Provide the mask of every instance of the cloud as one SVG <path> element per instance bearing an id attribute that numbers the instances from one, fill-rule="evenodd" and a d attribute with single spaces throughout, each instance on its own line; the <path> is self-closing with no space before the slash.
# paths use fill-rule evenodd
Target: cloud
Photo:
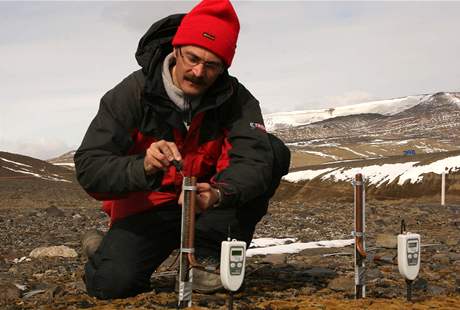
<path id="1" fill-rule="evenodd" d="M 327 96 L 322 100 L 320 100 L 324 103 L 327 103 L 332 107 L 342 106 L 360 103 L 371 101 L 373 99 L 371 95 L 369 93 L 362 91 L 351 91 L 338 96 Z"/>
<path id="2" fill-rule="evenodd" d="M 258 99 L 264 112 L 274 112 L 323 108 L 360 102 L 373 98 L 383 99 L 441 91 L 459 91 L 460 79 L 460 40 L 456 40 L 460 22 L 460 2 L 345 2 L 272 1 L 232 1 L 240 19 L 241 30 L 234 62 L 230 70 Z M 188 11 L 197 1 L 152 1 L 148 2 L 0 2 L 0 47 L 2 54 L 0 61 L 0 86 L 0 140 L 8 137 L 10 146 L 21 145 L 20 141 L 38 140 L 61 141 L 49 145 L 68 145 L 72 147 L 79 144 L 89 123 L 97 110 L 100 97 L 138 67 L 134 55 L 138 41 L 153 22 L 170 14 Z M 31 142 L 36 150 L 45 145 Z"/>
<path id="3" fill-rule="evenodd" d="M 74 148 L 70 146 L 65 142 L 59 139 L 45 138 L 41 138 L 37 139 L 31 139 L 19 141 L 11 141 L 0 139 L 0 150 L 29 156 L 40 159 L 44 160 L 53 158 L 63 154 Z"/>

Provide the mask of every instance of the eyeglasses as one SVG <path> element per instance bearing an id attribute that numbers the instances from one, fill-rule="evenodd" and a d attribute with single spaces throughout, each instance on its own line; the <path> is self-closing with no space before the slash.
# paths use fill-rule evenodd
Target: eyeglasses
<path id="1" fill-rule="evenodd" d="M 211 61 L 204 61 L 200 58 L 197 56 L 190 53 L 185 52 L 185 54 L 182 53 L 182 49 L 180 47 L 179 49 L 179 53 L 185 64 L 190 67 L 194 67 L 200 64 L 203 64 L 203 67 L 208 71 L 214 73 L 220 73 L 222 72 L 224 68 L 222 63 L 215 62 Z"/>

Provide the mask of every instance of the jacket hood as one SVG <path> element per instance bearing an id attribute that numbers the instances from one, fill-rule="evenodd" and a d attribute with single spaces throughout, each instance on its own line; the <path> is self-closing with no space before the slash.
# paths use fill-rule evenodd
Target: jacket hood
<path id="1" fill-rule="evenodd" d="M 163 59 L 167 54 L 171 53 L 173 48 L 171 44 L 173 38 L 185 14 L 175 14 L 164 18 L 154 23 L 143 36 L 140 40 L 138 46 L 135 56 L 138 63 L 142 68 L 143 72 L 147 74 L 151 73 L 151 70 L 159 60 Z"/>

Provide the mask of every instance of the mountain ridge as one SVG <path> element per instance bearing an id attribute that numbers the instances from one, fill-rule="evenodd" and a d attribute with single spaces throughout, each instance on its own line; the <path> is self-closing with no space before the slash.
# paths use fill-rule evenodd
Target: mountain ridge
<path id="1" fill-rule="evenodd" d="M 295 127 L 312 123 L 339 116 L 368 113 L 375 113 L 385 115 L 393 115 L 423 103 L 430 102 L 430 100 L 439 101 L 441 97 L 444 100 L 451 100 L 460 108 L 460 92 L 438 92 L 433 94 L 413 95 L 399 98 L 378 100 L 356 104 L 323 109 L 309 110 L 304 110 L 272 113 L 264 115 L 265 124 L 268 131 L 274 131 L 290 127 Z"/>
<path id="2" fill-rule="evenodd" d="M 379 105 L 380 113 L 371 113 L 366 110 L 355 108 L 363 105 L 357 105 L 353 109 L 347 108 L 352 114 L 338 116 L 297 126 L 290 126 L 275 130 L 274 134 L 281 138 L 291 149 L 293 161 L 291 167 L 331 163 L 337 161 L 377 158 L 383 158 L 411 153 L 419 154 L 460 150 L 460 138 L 458 134 L 460 130 L 460 93 L 449 93 L 439 92 L 432 95 L 424 95 L 416 105 L 404 103 L 404 109 Z M 376 106 L 374 102 L 371 110 Z M 364 105 L 367 109 L 370 105 Z"/>

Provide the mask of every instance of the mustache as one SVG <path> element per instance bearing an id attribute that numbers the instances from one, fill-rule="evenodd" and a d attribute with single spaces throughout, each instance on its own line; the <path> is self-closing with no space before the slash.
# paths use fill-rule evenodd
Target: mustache
<path id="1" fill-rule="evenodd" d="M 183 79 L 193 83 L 197 85 L 204 85 L 205 83 L 205 82 L 204 78 L 200 77 L 197 77 L 193 75 L 185 74 Z"/>

